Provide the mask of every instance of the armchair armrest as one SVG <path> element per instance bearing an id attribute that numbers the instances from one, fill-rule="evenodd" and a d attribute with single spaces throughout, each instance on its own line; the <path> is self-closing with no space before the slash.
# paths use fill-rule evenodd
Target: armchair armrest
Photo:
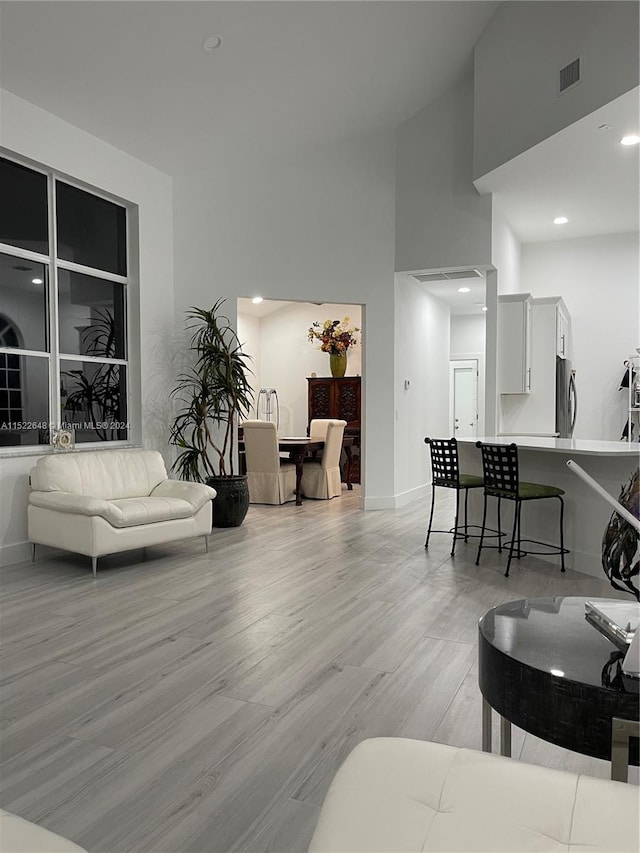
<path id="1" fill-rule="evenodd" d="M 107 518 L 109 514 L 109 503 L 103 499 L 60 491 L 32 491 L 29 495 L 29 504 L 42 508 L 90 516 L 99 515 Z"/>
<path id="2" fill-rule="evenodd" d="M 181 499 L 192 505 L 194 511 L 199 510 L 208 501 L 216 497 L 216 490 L 204 484 L 172 479 L 165 479 L 152 490 L 150 497 L 172 497 Z"/>

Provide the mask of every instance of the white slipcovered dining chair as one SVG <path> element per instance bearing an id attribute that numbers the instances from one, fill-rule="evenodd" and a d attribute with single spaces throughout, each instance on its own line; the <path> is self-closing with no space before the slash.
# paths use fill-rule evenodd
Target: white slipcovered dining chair
<path id="1" fill-rule="evenodd" d="M 309 437 L 313 440 L 325 440 L 327 431 L 328 424 L 332 422 L 333 419 L 311 419 L 309 427 Z"/>
<path id="2" fill-rule="evenodd" d="M 325 444 L 321 460 L 305 460 L 301 486 L 302 492 L 306 498 L 327 499 L 341 495 L 342 488 L 341 483 L 340 458 L 342 447 L 344 430 L 347 422 L 343 420 L 327 419 L 326 426 Z"/>
<path id="3" fill-rule="evenodd" d="M 278 505 L 295 500 L 296 476 L 296 468 L 293 462 L 279 458 L 277 430 L 275 422 L 250 420 L 243 423 L 246 466 L 250 503 L 271 504 Z"/>

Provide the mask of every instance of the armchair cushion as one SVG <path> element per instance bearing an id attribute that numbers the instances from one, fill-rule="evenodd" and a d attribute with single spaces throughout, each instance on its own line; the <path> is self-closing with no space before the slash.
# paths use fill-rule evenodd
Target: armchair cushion
<path id="1" fill-rule="evenodd" d="M 47 829 L 8 812 L 0 809 L 0 842 L 3 853 L 86 853 L 85 849 Z"/>
<path id="2" fill-rule="evenodd" d="M 100 516 L 116 528 L 128 527 L 180 518 L 189 518 L 216 495 L 215 490 L 203 484 L 185 483 L 166 479 L 153 490 L 150 496 L 106 500 L 88 495 L 76 494 L 60 491 L 35 491 L 30 494 L 30 502 L 33 506 L 86 516 Z"/>
<path id="3" fill-rule="evenodd" d="M 308 853 L 393 853 L 426 853 L 430 851 L 545 851 L 638 851 L 638 795 L 636 786 L 533 765 L 503 757 L 442 744 L 399 738 L 372 738 L 358 744 L 337 773 L 327 793 Z"/>
<path id="4" fill-rule="evenodd" d="M 31 472 L 31 485 L 35 491 L 59 491 L 106 499 L 148 496 L 157 485 L 168 478 L 162 455 L 155 451 L 121 451 L 105 450 L 98 452 L 54 454 L 40 458 Z"/>

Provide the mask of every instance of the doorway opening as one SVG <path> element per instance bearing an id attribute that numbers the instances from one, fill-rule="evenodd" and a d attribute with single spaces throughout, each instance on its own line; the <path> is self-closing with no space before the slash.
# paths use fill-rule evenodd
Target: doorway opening
<path id="1" fill-rule="evenodd" d="M 479 407 L 478 402 L 479 364 L 478 359 L 457 359 L 450 361 L 449 382 L 450 417 L 450 435 L 456 438 L 472 438 L 478 436 Z"/>
<path id="2" fill-rule="evenodd" d="M 282 437 L 301 437 L 307 435 L 311 418 L 339 418 L 348 422 L 344 433 L 355 437 L 351 451 L 351 483 L 363 484 L 363 465 L 364 425 L 361 420 L 364 392 L 361 386 L 363 367 L 364 306 L 357 304 L 264 299 L 256 304 L 251 298 L 237 298 L 237 330 L 245 352 L 252 357 L 254 405 L 249 417 L 263 419 L 259 405 L 269 391 L 278 401 L 278 435 Z M 318 339 L 309 340 L 309 331 L 316 323 L 339 320 L 341 329 L 351 329 L 357 342 L 347 350 L 347 364 L 345 376 L 337 379 L 331 376 L 329 354 L 320 350 Z M 342 466 L 346 469 L 346 454 Z"/>

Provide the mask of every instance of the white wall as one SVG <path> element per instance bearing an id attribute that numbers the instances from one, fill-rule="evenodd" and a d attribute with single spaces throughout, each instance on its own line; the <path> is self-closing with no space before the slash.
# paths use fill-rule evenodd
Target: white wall
<path id="1" fill-rule="evenodd" d="M 536 297 L 562 296 L 571 315 L 572 361 L 576 372 L 579 406 L 575 437 L 609 440 L 619 440 L 626 418 L 627 394 L 618 390 L 623 372 L 623 362 L 640 344 L 639 242 L 637 233 L 631 233 L 534 244 L 524 244 L 522 248 L 521 290 Z"/>
<path id="2" fill-rule="evenodd" d="M 476 352 L 484 352 L 485 346 L 486 323 L 484 314 L 476 315 L 451 315 L 450 346 L 450 358 L 458 358 L 467 353 Z"/>
<path id="3" fill-rule="evenodd" d="M 261 322 L 260 318 L 238 312 L 237 317 L 237 333 L 242 346 L 242 351 L 250 357 L 249 366 L 253 375 L 249 376 L 251 386 L 255 393 L 264 385 L 261 379 Z"/>
<path id="4" fill-rule="evenodd" d="M 472 183 L 473 137 L 473 78 L 469 73 L 460 83 L 401 126 L 397 132 L 396 161 L 396 270 L 404 272 L 455 267 L 481 267 L 491 263 L 491 196 L 479 196 Z"/>
<path id="5" fill-rule="evenodd" d="M 266 316 L 259 321 L 259 339 L 253 338 L 252 345 L 258 349 L 251 352 L 249 345 L 243 349 L 252 355 L 258 353 L 256 361 L 260 364 L 259 382 L 255 384 L 256 402 L 260 387 L 276 388 L 280 413 L 280 435 L 305 435 L 308 422 L 307 378 L 314 373 L 318 376 L 330 376 L 329 355 L 318 350 L 318 342 L 310 343 L 307 339 L 307 331 L 314 321 L 320 321 L 350 318 L 349 326 L 362 329 L 361 306 L 326 304 L 318 306 L 308 303 L 294 303 Z M 362 374 L 362 333 L 357 333 L 358 344 L 348 349 L 347 376 L 357 376 Z M 238 330 L 244 328 L 248 316 L 238 314 Z"/>
<path id="6" fill-rule="evenodd" d="M 558 2 L 503 2 L 475 46 L 475 102 L 473 176 L 478 178 L 638 85 L 638 4 L 631 2 Z M 559 96 L 559 70 L 577 58 L 581 58 L 581 82 Z"/>
<path id="7" fill-rule="evenodd" d="M 426 494 L 426 486 L 430 481 L 428 448 L 424 443 L 425 436 L 442 437 L 448 434 L 449 402 L 450 308 L 444 302 L 427 293 L 413 280 L 407 276 L 396 275 L 396 307 L 395 330 L 396 350 L 395 389 L 397 424 L 394 452 L 396 469 L 396 491 L 399 506 Z M 405 380 L 409 381 L 409 389 L 405 388 Z"/>
<path id="8" fill-rule="evenodd" d="M 521 245 L 503 211 L 500 198 L 494 194 L 492 209 L 492 225 L 491 246 L 492 262 L 497 272 L 497 285 L 499 294 L 515 293 L 520 291 L 521 262 Z"/>
<path id="9" fill-rule="evenodd" d="M 170 178 L 140 161 L 9 93 L 2 90 L 0 100 L 0 144 L 10 151 L 57 170 L 138 206 L 135 228 L 139 235 L 139 256 L 134 263 L 139 273 L 139 286 L 134 286 L 130 304 L 134 329 L 140 323 L 140 340 L 132 342 L 140 349 L 140 371 L 134 371 L 131 380 L 131 419 L 141 422 L 141 433 L 132 437 L 146 447 L 167 451 L 169 404 L 167 390 L 176 378 L 166 357 L 167 341 L 174 336 L 172 187 Z M 29 469 L 35 462 L 35 456 L 0 458 L 0 562 L 6 563 L 28 558 L 26 515 Z"/>
<path id="10" fill-rule="evenodd" d="M 362 304 L 368 340 L 374 343 L 363 351 L 363 417 L 366 423 L 364 484 L 365 507 L 394 504 L 394 459 L 388 452 L 394 433 L 393 370 L 393 339 L 394 295 L 393 282 L 394 210 L 394 136 L 382 134 L 360 138 L 264 165 L 251 164 L 177 178 L 174 184 L 176 298 L 179 317 L 187 305 L 212 304 L 216 297 L 250 296 L 259 291 L 264 298 L 330 303 Z M 266 381 L 265 366 L 261 358 L 261 380 Z"/>

